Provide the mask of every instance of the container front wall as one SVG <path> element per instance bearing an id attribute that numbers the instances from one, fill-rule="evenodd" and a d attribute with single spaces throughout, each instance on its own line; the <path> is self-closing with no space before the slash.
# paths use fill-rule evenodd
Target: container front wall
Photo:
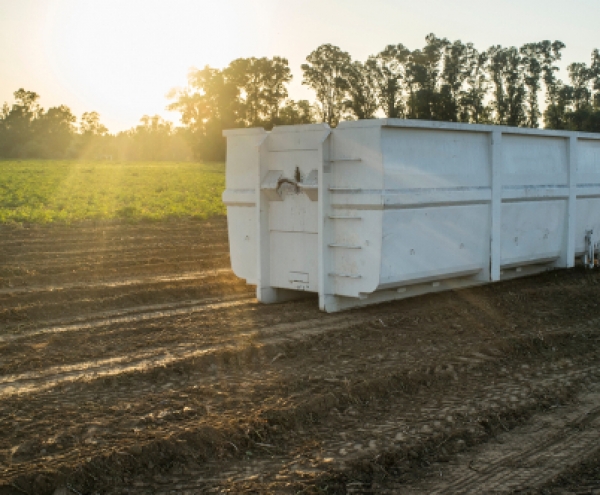
<path id="1" fill-rule="evenodd" d="M 268 243 L 269 257 L 269 278 L 268 283 L 271 287 L 313 292 L 318 292 L 318 203 L 314 191 L 302 188 L 310 179 L 316 176 L 321 158 L 320 144 L 330 131 L 319 125 L 311 126 L 292 126 L 275 128 L 269 135 L 265 145 L 261 180 L 263 195 L 262 208 L 268 211 L 267 215 L 269 236 Z M 272 184 L 266 184 L 265 179 L 269 173 L 280 178 L 274 189 Z"/>
<path id="2" fill-rule="evenodd" d="M 226 189 L 223 195 L 223 200 L 227 207 L 227 217 L 231 264 L 233 272 L 239 277 L 246 280 L 248 284 L 257 284 L 258 240 L 258 218 L 256 214 L 256 202 L 259 162 L 259 145 L 263 142 L 267 135 L 263 129 L 254 129 L 241 131 L 228 131 L 227 141 Z"/>

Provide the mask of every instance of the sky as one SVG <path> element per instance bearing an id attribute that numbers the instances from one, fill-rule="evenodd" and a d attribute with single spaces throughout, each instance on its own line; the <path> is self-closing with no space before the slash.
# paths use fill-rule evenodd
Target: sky
<path id="1" fill-rule="evenodd" d="M 410 49 L 423 47 L 425 35 L 432 32 L 453 41 L 473 42 L 480 51 L 492 45 L 515 46 L 546 39 L 564 41 L 562 68 L 574 61 L 589 63 L 592 50 L 600 47 L 600 0 L 354 0 L 107 0 L 0 0 L 0 102 L 13 103 L 13 92 L 21 88 L 41 94 L 40 103 L 45 108 L 66 103 L 78 118 L 84 111 L 97 111 L 112 133 L 135 127 L 143 115 L 159 115 L 178 124 L 179 114 L 166 111 L 168 91 L 186 86 L 188 70 L 208 66 L 222 68 L 235 58 L 284 56 L 288 59 L 294 77 L 289 90 L 293 99 L 314 99 L 311 91 L 301 84 L 302 74 L 300 67 L 309 53 L 322 43 L 331 43 L 350 53 L 353 59 L 364 60 L 390 44 L 402 43 Z"/>

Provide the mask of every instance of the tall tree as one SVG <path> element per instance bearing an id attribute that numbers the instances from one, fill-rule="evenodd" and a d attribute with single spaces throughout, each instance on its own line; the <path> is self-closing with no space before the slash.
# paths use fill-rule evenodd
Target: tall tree
<path id="1" fill-rule="evenodd" d="M 438 38 L 433 34 L 429 34 L 426 38 L 426 46 L 421 50 L 416 50 L 411 53 L 406 70 L 406 78 L 408 91 L 407 114 L 409 118 L 433 120 L 439 120 L 440 109 L 439 105 L 440 101 L 438 87 L 439 83 L 440 65 L 443 55 L 444 48 L 449 44 L 448 40 Z"/>
<path id="2" fill-rule="evenodd" d="M 553 106 L 548 106 L 545 115 L 546 126 L 550 128 L 594 132 L 600 132 L 600 107 L 598 103 L 598 89 L 599 84 L 598 77 L 600 70 L 600 53 L 595 49 L 592 53 L 592 59 L 589 67 L 584 63 L 571 63 L 568 68 L 571 85 L 566 85 L 559 81 L 556 102 Z"/>
<path id="3" fill-rule="evenodd" d="M 438 117 L 442 120 L 449 121 L 456 121 L 460 120 L 460 108 L 461 98 L 465 82 L 470 75 L 469 58 L 472 54 L 472 44 L 465 45 L 459 40 L 454 42 L 445 44 L 444 48 L 443 63 L 443 69 L 441 73 L 440 108 Z"/>
<path id="4" fill-rule="evenodd" d="M 92 158 L 97 158 L 111 153 L 108 150 L 108 129 L 100 121 L 100 115 L 94 111 L 83 113 L 79 123 L 80 136 L 78 140 L 76 153 L 80 156 Z"/>
<path id="5" fill-rule="evenodd" d="M 506 88 L 507 115 L 506 124 L 510 126 L 524 126 L 528 123 L 525 111 L 525 103 L 526 93 L 523 66 L 523 60 L 519 51 L 514 47 L 507 49 L 507 62 L 505 74 Z"/>
<path id="6" fill-rule="evenodd" d="M 82 135 L 95 136 L 102 136 L 108 133 L 108 129 L 100 121 L 100 115 L 94 111 L 89 112 L 83 112 L 80 122 L 80 131 Z"/>
<path id="7" fill-rule="evenodd" d="M 75 130 L 74 125 L 76 118 L 67 106 L 61 104 L 61 106 L 49 108 L 47 112 L 40 112 L 40 116 L 35 123 L 35 128 L 36 140 L 39 146 L 39 151 L 40 157 L 49 158 L 64 158 L 73 139 Z"/>
<path id="8" fill-rule="evenodd" d="M 501 125 L 522 126 L 527 123 L 527 117 L 525 111 L 525 103 L 526 93 L 523 68 L 523 60 L 518 49 L 514 47 L 506 48 L 499 46 L 494 46 L 489 49 L 490 61 L 488 68 L 494 89 L 494 95 L 492 106 L 494 113 L 494 122 Z"/>
<path id="9" fill-rule="evenodd" d="M 527 126 L 536 128 L 539 127 L 541 112 L 539 106 L 538 95 L 541 89 L 541 80 L 543 79 L 546 86 L 547 101 L 551 104 L 554 97 L 556 80 L 554 73 L 559 69 L 553 64 L 562 57 L 560 52 L 565 45 L 561 41 L 550 42 L 548 39 L 541 42 L 524 44 L 520 49 L 522 59 L 524 83 L 527 88 Z"/>
<path id="10" fill-rule="evenodd" d="M 171 92 L 168 97 L 175 100 L 167 108 L 172 111 L 177 111 L 181 113 L 181 121 L 189 130 L 188 136 L 190 140 L 190 144 L 197 158 L 209 160 L 222 160 L 225 155 L 225 141 L 222 135 L 222 129 L 242 126 L 241 107 L 239 96 L 240 90 L 235 83 L 227 78 L 223 71 L 206 66 L 202 69 L 192 69 L 188 75 L 188 87 L 182 90 Z"/>
<path id="11" fill-rule="evenodd" d="M 486 52 L 479 53 L 471 43 L 468 43 L 465 56 L 466 86 L 461 95 L 460 100 L 460 121 L 465 122 L 479 123 L 487 121 L 489 113 L 485 103 L 489 83 L 486 73 L 489 57 Z"/>
<path id="12" fill-rule="evenodd" d="M 573 103 L 575 112 L 591 105 L 591 101 L 592 93 L 589 86 L 590 82 L 593 78 L 593 74 L 589 67 L 584 63 L 573 63 L 568 66 L 569 77 L 570 77 L 573 89 Z"/>
<path id="13" fill-rule="evenodd" d="M 293 101 L 295 100 L 287 100 L 283 106 L 279 110 L 278 115 L 274 122 L 274 125 L 286 125 L 309 124 L 314 122 L 313 109 L 309 101 L 305 100 Z"/>
<path id="14" fill-rule="evenodd" d="M 600 51 L 596 48 L 592 53 L 591 69 L 590 67 L 593 80 L 594 100 L 594 105 L 595 109 L 600 110 Z"/>
<path id="15" fill-rule="evenodd" d="M 389 45 L 382 51 L 376 55 L 369 57 L 366 63 L 366 67 L 370 74 L 370 80 L 375 90 L 378 101 L 380 107 L 388 118 L 401 118 L 404 114 L 403 87 L 406 71 L 406 65 L 410 56 L 410 50 L 401 44 L 396 45 Z"/>
<path id="16" fill-rule="evenodd" d="M 488 68 L 490 75 L 490 79 L 494 88 L 492 106 L 494 113 L 494 123 L 502 125 L 506 124 L 506 115 L 507 111 L 506 94 L 504 79 L 504 73 L 507 62 L 507 53 L 505 49 L 498 45 L 489 48 L 490 60 Z"/>
<path id="17" fill-rule="evenodd" d="M 219 160 L 224 158 L 225 150 L 225 141 L 222 136 L 223 129 L 250 126 L 260 126 L 269 129 L 282 121 L 297 118 L 302 121 L 307 116 L 299 116 L 304 108 L 296 107 L 293 101 L 286 108 L 287 85 L 292 78 L 287 59 L 281 57 L 265 58 L 236 58 L 223 70 L 215 69 L 207 66 L 200 70 L 194 69 L 188 74 L 188 87 L 182 90 L 172 92 L 167 96 L 173 100 L 168 109 L 181 112 L 181 121 L 187 127 L 191 145 L 197 157 L 210 160 Z M 286 107 L 283 120 L 278 114 Z M 294 115 L 295 108 L 300 111 Z"/>
<path id="18" fill-rule="evenodd" d="M 38 103 L 39 97 L 37 93 L 25 90 L 21 88 L 13 93 L 16 102 L 10 108 L 5 104 L 3 108 L 3 113 L 2 126 L 0 130 L 0 155 L 7 157 L 34 157 L 38 155 L 37 144 L 35 141 L 35 120 L 40 117 L 41 109 Z"/>
<path id="19" fill-rule="evenodd" d="M 325 44 L 320 46 L 307 56 L 307 63 L 301 65 L 304 75 L 302 84 L 309 86 L 315 91 L 317 100 L 317 109 L 321 120 L 332 126 L 336 126 L 340 119 L 344 108 L 344 99 L 348 86 L 348 76 L 351 69 L 351 56 L 338 47 L 330 44 Z"/>
<path id="20" fill-rule="evenodd" d="M 523 65 L 524 78 L 524 82 L 527 88 L 528 109 L 527 122 L 528 126 L 534 128 L 539 127 L 539 119 L 541 114 L 539 109 L 538 94 L 541 88 L 541 81 L 543 69 L 543 60 L 542 43 L 529 43 L 524 45 L 520 49 L 520 53 L 523 57 L 522 61 Z"/>
<path id="21" fill-rule="evenodd" d="M 561 109 L 557 106 L 562 104 L 560 99 L 564 100 L 564 92 L 562 88 L 562 82 L 556 78 L 556 74 L 559 68 L 554 64 L 561 59 L 561 50 L 565 48 L 565 44 L 559 41 L 554 41 L 551 45 L 549 41 L 542 41 L 542 47 L 543 59 L 542 66 L 544 83 L 546 91 L 546 113 L 552 119 L 556 119 L 558 115 L 563 114 L 565 109 L 564 104 Z M 544 116 L 545 125 L 548 126 L 548 119 Z"/>
<path id="22" fill-rule="evenodd" d="M 378 109 L 378 105 L 372 73 L 368 68 L 359 61 L 354 61 L 350 67 L 347 76 L 347 98 L 345 102 L 345 108 L 351 113 L 349 114 L 357 119 L 368 119 L 373 118 L 375 113 Z"/>
<path id="23" fill-rule="evenodd" d="M 286 85 L 290 82 L 292 78 L 287 59 L 281 57 L 267 58 L 252 58 L 235 59 L 223 72 L 224 76 L 230 83 L 237 87 L 240 100 L 240 116 L 245 126 L 262 126 L 270 128 L 277 119 L 279 111 L 288 94 Z"/>

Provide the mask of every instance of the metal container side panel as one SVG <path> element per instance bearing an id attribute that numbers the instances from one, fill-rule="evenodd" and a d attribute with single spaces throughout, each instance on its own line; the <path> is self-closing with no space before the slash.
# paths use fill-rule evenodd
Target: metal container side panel
<path id="1" fill-rule="evenodd" d="M 502 181 L 504 190 L 512 187 L 519 188 L 538 186 L 539 187 L 555 186 L 557 185 L 566 187 L 568 183 L 568 162 L 567 149 L 568 139 L 559 137 L 550 137 L 521 134 L 514 134 L 504 133 L 502 148 L 503 154 Z"/>
<path id="2" fill-rule="evenodd" d="M 381 260 L 381 275 L 379 288 L 382 289 L 444 279 L 479 275 L 485 273 L 489 266 L 489 249 L 490 213 L 488 204 L 459 205 L 385 210 L 383 219 L 384 239 Z"/>
<path id="3" fill-rule="evenodd" d="M 575 238 L 575 252 L 580 256 L 585 250 L 585 236 L 587 231 L 592 230 L 595 242 L 600 241 L 600 137 L 598 140 L 584 139 L 579 139 L 577 143 L 577 196 Z"/>
<path id="4" fill-rule="evenodd" d="M 331 217 L 327 223 L 330 229 L 329 233 L 331 260 L 329 270 L 334 295 L 358 298 L 375 291 L 379 283 L 379 276 L 382 236 L 382 216 L 381 191 L 383 186 L 381 144 L 381 126 L 340 126 L 333 131 L 330 138 L 329 159 L 329 168 L 331 176 Z"/>
<path id="5" fill-rule="evenodd" d="M 429 190 L 439 193 L 448 188 L 489 188 L 491 184 L 491 173 L 489 151 L 489 134 L 480 132 L 404 128 L 382 128 L 382 143 L 385 187 L 386 191 L 419 192 L 423 193 Z"/>
<path id="6" fill-rule="evenodd" d="M 524 201 L 503 203 L 502 207 L 501 242 L 501 266 L 505 267 L 539 263 L 548 263 L 558 259 L 565 248 L 565 239 L 567 207 L 567 201 L 563 199 L 544 201 Z"/>
<path id="7" fill-rule="evenodd" d="M 257 276 L 257 252 L 258 240 L 257 219 L 256 215 L 257 175 L 259 168 L 259 145 L 266 138 L 267 134 L 263 129 L 245 129 L 241 130 L 225 131 L 227 138 L 226 188 L 223 194 L 223 201 L 227 207 L 228 229 L 231 264 L 233 272 L 239 277 L 246 280 L 250 284 L 256 284 Z"/>
<path id="8" fill-rule="evenodd" d="M 402 128 L 390 128 L 383 131 L 383 156 L 385 185 L 380 287 L 384 289 L 440 279 L 473 276 L 483 279 L 487 277 L 490 256 L 491 178 L 490 137 L 487 133 L 450 130 L 433 130 Z"/>
<path id="9" fill-rule="evenodd" d="M 547 263 L 558 259 L 566 249 L 569 184 L 568 139 L 557 137 L 547 137 L 527 135 L 504 134 L 502 146 L 502 175 L 501 246 L 500 263 L 502 267 L 506 267 L 536 263 Z"/>
<path id="10" fill-rule="evenodd" d="M 600 136 L 597 140 L 585 139 L 581 138 L 577 140 L 577 183 L 581 189 L 580 193 L 585 193 L 585 186 L 592 187 L 600 186 Z"/>
<path id="11" fill-rule="evenodd" d="M 381 142 L 381 126 L 376 127 L 348 127 L 338 128 L 333 131 L 330 140 L 330 162 L 332 187 L 338 189 L 347 188 L 351 189 L 380 191 L 383 186 L 383 172 Z"/>

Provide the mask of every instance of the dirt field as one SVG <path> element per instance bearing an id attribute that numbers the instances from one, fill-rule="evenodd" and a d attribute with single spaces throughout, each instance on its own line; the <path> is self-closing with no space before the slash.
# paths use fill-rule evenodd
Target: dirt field
<path id="1" fill-rule="evenodd" d="M 328 316 L 318 311 L 316 298 L 272 306 L 258 305 L 251 289 L 232 275 L 229 264 L 225 219 L 210 221 L 64 227 L 0 228 L 0 494 L 181 493 L 327 494 L 526 493 L 600 493 L 600 273 L 575 269 L 466 290 L 437 294 Z"/>

